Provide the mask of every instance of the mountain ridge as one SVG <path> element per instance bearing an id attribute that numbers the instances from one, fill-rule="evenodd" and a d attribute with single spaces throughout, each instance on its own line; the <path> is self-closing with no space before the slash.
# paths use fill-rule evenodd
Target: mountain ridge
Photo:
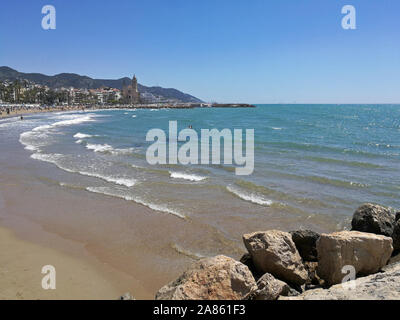
<path id="1" fill-rule="evenodd" d="M 51 76 L 39 73 L 26 73 L 20 72 L 7 66 L 0 66 L 0 81 L 9 80 L 9 81 L 20 80 L 29 80 L 41 85 L 45 85 L 53 89 L 64 87 L 73 87 L 79 89 L 94 89 L 102 87 L 102 86 L 122 89 L 123 85 L 131 82 L 131 78 L 125 77 L 118 79 L 95 79 L 87 76 L 74 73 L 62 73 Z M 138 84 L 138 89 L 140 93 L 152 93 L 150 94 L 161 96 L 167 99 L 175 99 L 184 102 L 203 102 L 202 100 L 189 94 L 180 91 L 174 88 L 165 88 L 158 86 L 154 86 L 150 87 Z"/>

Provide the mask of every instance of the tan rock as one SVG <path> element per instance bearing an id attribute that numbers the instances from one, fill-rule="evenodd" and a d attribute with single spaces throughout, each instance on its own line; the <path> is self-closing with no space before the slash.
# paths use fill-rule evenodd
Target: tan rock
<path id="1" fill-rule="evenodd" d="M 271 230 L 269 231 L 252 233 L 243 235 L 243 240 L 246 247 L 251 256 L 256 268 L 263 273 L 270 273 L 275 277 L 279 279 L 293 284 L 300 285 L 304 284 L 308 278 L 308 274 L 304 267 L 303 263 L 290 234 L 286 232 L 275 230 Z"/>
<path id="2" fill-rule="evenodd" d="M 378 272 L 382 267 L 386 265 L 391 256 L 393 250 L 392 243 L 392 239 L 386 236 L 354 231 L 343 231 L 330 234 L 322 234 L 317 242 L 318 259 L 319 261 L 317 272 L 320 277 L 325 280 L 326 284 L 331 285 L 341 283 L 348 272 L 342 273 L 343 266 L 353 266 L 357 275 L 367 275 Z"/>
<path id="3" fill-rule="evenodd" d="M 178 279 L 160 289 L 156 295 L 156 300 L 238 300 L 245 299 L 258 288 L 252 275 L 247 266 L 226 256 L 221 255 L 211 258 L 206 258 L 198 261 L 188 270 L 181 275 Z"/>
<path id="4" fill-rule="evenodd" d="M 297 296 L 291 297 L 286 297 L 280 296 L 278 300 L 400 300 L 400 263 L 398 263 L 391 266 L 391 267 L 388 271 L 371 275 L 354 280 L 346 283 L 346 285 L 338 284 L 333 286 L 328 289 L 321 289 L 309 290 Z"/>

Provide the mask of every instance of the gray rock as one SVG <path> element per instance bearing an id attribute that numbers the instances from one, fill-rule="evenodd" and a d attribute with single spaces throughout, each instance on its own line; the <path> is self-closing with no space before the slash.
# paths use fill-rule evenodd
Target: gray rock
<path id="1" fill-rule="evenodd" d="M 400 220 L 396 220 L 398 221 L 395 224 L 394 229 L 392 234 L 393 244 L 394 252 L 396 253 L 400 251 Z"/>
<path id="2" fill-rule="evenodd" d="M 295 297 L 279 297 L 279 300 L 400 300 L 400 263 L 396 263 L 389 268 L 386 272 L 376 274 L 354 280 L 346 283 L 345 286 L 338 284 L 328 289 L 321 289 L 309 290 Z"/>
<path id="3" fill-rule="evenodd" d="M 256 281 L 262 277 L 263 273 L 258 271 L 254 264 L 254 263 L 250 254 L 249 253 L 245 253 L 241 258 L 239 261 L 248 267 L 250 271 L 253 275 Z"/>
<path id="4" fill-rule="evenodd" d="M 257 282 L 258 289 L 255 293 L 251 295 L 251 300 L 277 300 L 279 296 L 283 295 L 286 296 L 292 291 L 288 284 L 275 278 L 274 276 L 269 273 L 265 273 Z"/>
<path id="5" fill-rule="evenodd" d="M 119 300 L 135 300 L 135 298 L 128 292 L 126 293 L 119 298 Z"/>
<path id="6" fill-rule="evenodd" d="M 397 212 L 395 216 L 395 220 L 396 222 L 400 220 L 400 212 Z"/>
<path id="7" fill-rule="evenodd" d="M 292 239 L 295 244 L 298 251 L 300 255 L 304 261 L 313 261 L 313 262 L 317 261 L 317 256 L 316 243 L 320 236 L 319 234 L 313 231 L 309 230 L 299 230 L 290 232 Z"/>
<path id="8" fill-rule="evenodd" d="M 257 270 L 263 273 L 270 273 L 275 277 L 283 281 L 300 286 L 304 284 L 308 278 L 308 274 L 304 267 L 302 260 L 299 254 L 290 234 L 289 233 L 277 230 L 270 230 L 263 232 L 257 232 L 243 235 L 243 240 L 246 247 L 251 256 Z"/>
<path id="9" fill-rule="evenodd" d="M 365 232 L 388 236 L 392 236 L 395 221 L 395 217 L 388 208 L 383 207 L 378 205 L 368 203 L 364 204 L 356 210 L 353 216 L 352 223 L 352 230 L 355 231 Z"/>
<path id="10" fill-rule="evenodd" d="M 226 256 L 221 255 L 215 257 L 202 259 L 197 262 L 177 279 L 159 290 L 156 295 L 155 300 L 238 300 L 247 299 L 251 294 L 257 290 L 257 285 L 252 275 L 247 266 Z"/>

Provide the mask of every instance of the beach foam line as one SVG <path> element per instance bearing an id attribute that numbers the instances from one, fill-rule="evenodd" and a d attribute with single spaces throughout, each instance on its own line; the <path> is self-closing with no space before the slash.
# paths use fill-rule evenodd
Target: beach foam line
<path id="1" fill-rule="evenodd" d="M 266 206 L 271 206 L 273 203 L 273 201 L 264 198 L 258 195 L 252 193 L 248 194 L 235 188 L 231 186 L 227 186 L 226 189 L 233 194 L 239 198 L 243 200 L 251 202 L 259 205 Z"/>
<path id="2" fill-rule="evenodd" d="M 104 180 L 104 181 L 113 183 L 118 185 L 122 185 L 127 187 L 131 187 L 135 185 L 137 182 L 137 180 L 130 178 L 121 177 L 104 175 L 102 174 L 94 173 L 83 171 L 77 171 L 76 173 L 86 176 L 98 178 Z"/>
<path id="3" fill-rule="evenodd" d="M 66 168 L 59 164 L 59 160 L 65 156 L 61 154 L 51 154 L 37 153 L 33 153 L 30 157 L 33 159 L 54 164 L 60 169 L 68 172 L 96 178 L 119 185 L 122 185 L 128 187 L 132 187 L 137 183 L 137 179 L 123 177 L 104 175 L 102 174 L 83 171 L 79 171 L 71 169 Z"/>
<path id="4" fill-rule="evenodd" d="M 161 205 L 156 204 L 145 201 L 139 197 L 134 197 L 126 195 L 124 195 L 109 191 L 109 188 L 99 187 L 87 187 L 86 190 L 90 192 L 102 194 L 109 196 L 120 198 L 121 198 L 127 201 L 132 201 L 136 203 L 147 207 L 155 211 L 171 214 L 181 219 L 187 220 L 186 216 L 182 214 L 175 210 L 168 208 L 167 206 Z"/>
<path id="5" fill-rule="evenodd" d="M 180 254 L 182 254 L 191 258 L 195 260 L 197 260 L 207 257 L 199 253 L 193 252 L 189 250 L 183 248 L 177 244 L 175 243 L 174 242 L 171 246 L 172 248 Z"/>
<path id="6" fill-rule="evenodd" d="M 190 174 L 182 172 L 175 172 L 169 171 L 170 177 L 173 178 L 177 179 L 181 179 L 198 182 L 207 179 L 207 177 Z"/>
<path id="7" fill-rule="evenodd" d="M 61 160 L 59 159 L 64 155 L 60 154 L 49 154 L 37 153 L 33 153 L 30 157 L 33 159 L 45 162 L 52 163 L 58 165 L 57 160 Z"/>

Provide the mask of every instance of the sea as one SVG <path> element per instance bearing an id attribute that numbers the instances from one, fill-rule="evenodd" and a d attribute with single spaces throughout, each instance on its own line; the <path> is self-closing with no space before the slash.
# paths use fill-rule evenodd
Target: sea
<path id="1" fill-rule="evenodd" d="M 376 203 L 396 209 L 400 208 L 400 105 L 283 105 L 260 105 L 253 108 L 140 109 L 111 109 L 27 115 L 22 122 L 18 117 L 0 120 L 0 138 L 6 139 L 18 138 L 20 147 L 31 163 L 42 162 L 50 170 L 40 173 L 56 183 L 59 190 L 72 189 L 84 193 L 93 193 L 150 208 L 155 220 L 162 216 L 169 215 L 178 222 L 196 225 L 199 229 L 208 230 L 207 237 L 214 232 L 219 235 L 219 243 L 237 238 L 240 230 L 295 229 L 310 229 L 320 232 L 328 232 L 350 228 L 351 217 L 356 208 L 366 202 Z M 254 129 L 254 172 L 247 176 L 235 175 L 235 164 L 186 165 L 176 164 L 150 165 L 146 160 L 146 151 L 153 142 L 146 141 L 146 134 L 150 129 L 159 128 L 168 133 L 169 121 L 177 121 L 179 130 L 191 127 L 201 136 L 201 129 Z M 178 243 L 174 245 L 177 251 L 190 256 L 200 257 L 213 254 L 217 245 L 203 246 L 201 240 L 186 243 L 186 247 Z"/>

